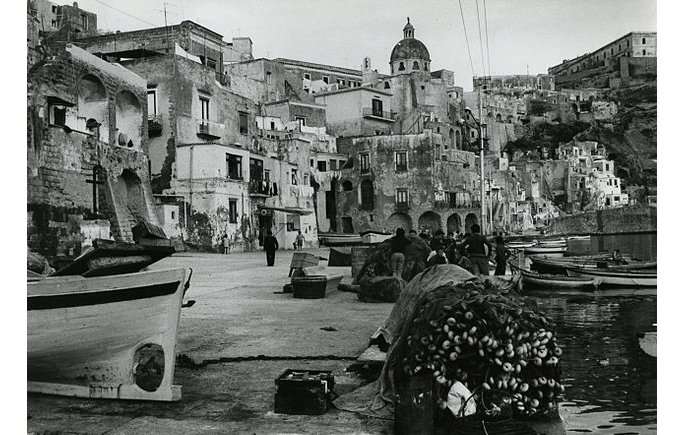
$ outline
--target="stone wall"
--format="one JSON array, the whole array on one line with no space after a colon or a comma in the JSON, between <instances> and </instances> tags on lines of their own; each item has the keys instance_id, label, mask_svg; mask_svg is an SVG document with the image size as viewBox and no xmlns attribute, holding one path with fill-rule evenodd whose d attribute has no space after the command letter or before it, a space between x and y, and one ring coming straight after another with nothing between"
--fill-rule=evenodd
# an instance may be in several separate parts
<instances>
[{"instance_id":1,"label":"stone wall","mask_svg":"<svg viewBox=\"0 0 684 435\"><path fill-rule=\"evenodd\" d=\"M89 245L93 236L110 234L117 240L132 241L131 227L142 219L157 223L149 187L148 160L144 152L147 146L146 102L144 80L119 66L111 65L69 44L50 47L43 47L35 54L40 60L28 71L27 145L27 232L29 249L41 253L57 266L68 261L81 253L82 248ZM117 130L117 100L123 92L139 101L138 123L128 125L140 132L140 142L133 146L119 145ZM102 93L100 107L92 113L85 99L87 87L99 82ZM94 166L99 166L97 197L98 207L97 214L93 213L93 186L85 181L91 179ZM63 126L54 117L55 107L65 107L68 114ZM103 125L85 130L86 119L92 118ZM90 77L88 86L84 84L83 77Z\"/></svg>"},{"instance_id":2,"label":"stone wall","mask_svg":"<svg viewBox=\"0 0 684 435\"><path fill-rule=\"evenodd\" d=\"M652 232L657 231L657 208L645 206L631 206L629 207L606 209L554 218L551 222L550 234L612 234L642 232Z\"/></svg>"}]
</instances>

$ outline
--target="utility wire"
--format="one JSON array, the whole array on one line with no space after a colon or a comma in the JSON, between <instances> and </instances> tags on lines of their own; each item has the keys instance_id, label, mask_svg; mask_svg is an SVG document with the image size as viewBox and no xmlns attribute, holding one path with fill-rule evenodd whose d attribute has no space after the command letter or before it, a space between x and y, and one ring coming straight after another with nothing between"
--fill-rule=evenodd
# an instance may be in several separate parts
<instances>
[{"instance_id":1,"label":"utility wire","mask_svg":"<svg viewBox=\"0 0 684 435\"><path fill-rule=\"evenodd\" d=\"M481 22L479 10L479 1L475 0L478 23L478 28L480 47L481 56L483 69L483 75L487 76L486 75L486 74L483 45L481 27Z\"/></svg>"},{"instance_id":2,"label":"utility wire","mask_svg":"<svg viewBox=\"0 0 684 435\"><path fill-rule=\"evenodd\" d=\"M470 50L466 27L462 8L461 0L459 0L459 7L460 9L463 26L468 52L472 75L475 76L474 68L472 59L471 50Z\"/></svg>"},{"instance_id":3,"label":"utility wire","mask_svg":"<svg viewBox=\"0 0 684 435\"><path fill-rule=\"evenodd\" d=\"M99 0L93 0L96 2L108 7L121 13L125 15L140 21L144 23L152 26L157 27L157 25L153 23L149 22L131 14L105 3Z\"/></svg>"},{"instance_id":4,"label":"utility wire","mask_svg":"<svg viewBox=\"0 0 684 435\"><path fill-rule=\"evenodd\" d=\"M483 0L484 13L485 23L485 29L486 45L487 61L488 71L488 75L491 76L490 52L489 48L488 29L488 22L486 8L486 0Z\"/></svg>"}]
</instances>

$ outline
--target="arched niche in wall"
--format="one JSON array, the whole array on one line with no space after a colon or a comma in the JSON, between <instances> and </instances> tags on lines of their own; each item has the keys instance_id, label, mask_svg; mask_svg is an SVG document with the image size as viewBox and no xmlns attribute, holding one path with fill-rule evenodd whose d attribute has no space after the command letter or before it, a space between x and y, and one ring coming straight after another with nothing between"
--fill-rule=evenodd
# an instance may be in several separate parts
<instances>
[{"instance_id":1,"label":"arched niche in wall","mask_svg":"<svg viewBox=\"0 0 684 435\"><path fill-rule=\"evenodd\" d=\"M404 63L402 62L399 63L398 71L404 71L405 69Z\"/></svg>"},{"instance_id":2,"label":"arched niche in wall","mask_svg":"<svg viewBox=\"0 0 684 435\"><path fill-rule=\"evenodd\" d=\"M116 130L117 128L116 142L119 146L139 149L142 137L141 130L143 119L142 107L137 97L129 91L124 90L119 93L116 98Z\"/></svg>"},{"instance_id":3,"label":"arched niche in wall","mask_svg":"<svg viewBox=\"0 0 684 435\"><path fill-rule=\"evenodd\" d=\"M449 131L449 135L450 147L453 149L457 148L456 140L455 135L455 131L452 127Z\"/></svg>"},{"instance_id":4,"label":"arched niche in wall","mask_svg":"<svg viewBox=\"0 0 684 435\"><path fill-rule=\"evenodd\" d=\"M344 180L342 183L342 188L344 192L349 192L353 190L353 185L351 181L349 180Z\"/></svg>"},{"instance_id":5,"label":"arched niche in wall","mask_svg":"<svg viewBox=\"0 0 684 435\"><path fill-rule=\"evenodd\" d=\"M77 101L77 124L76 129L82 131L89 131L87 124L90 119L90 125L94 125L92 120L99 124L99 135L98 139L107 142L109 141L109 112L107 92L103 83L98 77L92 74L87 74L80 78L77 84L77 90L78 94ZM97 129L89 129L92 131L97 131Z\"/></svg>"},{"instance_id":6,"label":"arched niche in wall","mask_svg":"<svg viewBox=\"0 0 684 435\"><path fill-rule=\"evenodd\" d=\"M455 130L455 147L460 150L462 149L462 141L461 134L460 130Z\"/></svg>"},{"instance_id":7,"label":"arched niche in wall","mask_svg":"<svg viewBox=\"0 0 684 435\"><path fill-rule=\"evenodd\" d=\"M389 82L384 82L384 89L390 89L390 85Z\"/></svg>"},{"instance_id":8,"label":"arched niche in wall","mask_svg":"<svg viewBox=\"0 0 684 435\"><path fill-rule=\"evenodd\" d=\"M457 234L463 231L462 230L461 217L456 213L451 214L447 219L447 232L452 232L456 234Z\"/></svg>"},{"instance_id":9,"label":"arched niche in wall","mask_svg":"<svg viewBox=\"0 0 684 435\"><path fill-rule=\"evenodd\" d=\"M418 61L413 61L412 70L420 70L420 67Z\"/></svg>"},{"instance_id":10,"label":"arched niche in wall","mask_svg":"<svg viewBox=\"0 0 684 435\"><path fill-rule=\"evenodd\" d=\"M441 218L439 214L433 211L426 211L419 217L418 224L421 231L425 229L429 230L433 236L437 230L442 230L442 225Z\"/></svg>"},{"instance_id":11,"label":"arched niche in wall","mask_svg":"<svg viewBox=\"0 0 684 435\"><path fill-rule=\"evenodd\" d=\"M407 214L402 212L395 212L388 217L387 222L388 229L393 232L398 228L403 228L407 232L413 229L411 217Z\"/></svg>"}]
</instances>

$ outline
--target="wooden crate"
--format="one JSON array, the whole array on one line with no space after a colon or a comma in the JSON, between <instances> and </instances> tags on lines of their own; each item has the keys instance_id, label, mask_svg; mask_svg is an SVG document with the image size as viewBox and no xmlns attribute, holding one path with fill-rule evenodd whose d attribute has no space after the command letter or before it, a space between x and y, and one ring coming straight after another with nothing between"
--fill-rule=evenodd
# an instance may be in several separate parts
<instances>
[{"instance_id":1,"label":"wooden crate","mask_svg":"<svg viewBox=\"0 0 684 435\"><path fill-rule=\"evenodd\" d=\"M284 373L275 380L276 389L275 398L275 413L281 413L303 415L319 415L326 412L330 395L334 387L334 378L331 371L305 370L299 370L287 369Z\"/></svg>"},{"instance_id":2,"label":"wooden crate","mask_svg":"<svg viewBox=\"0 0 684 435\"><path fill-rule=\"evenodd\" d=\"M302 269L306 267L317 266L319 261L319 257L308 253L295 252L292 258L290 268L290 272L288 276L292 276L292 272L297 269Z\"/></svg>"}]
</instances>

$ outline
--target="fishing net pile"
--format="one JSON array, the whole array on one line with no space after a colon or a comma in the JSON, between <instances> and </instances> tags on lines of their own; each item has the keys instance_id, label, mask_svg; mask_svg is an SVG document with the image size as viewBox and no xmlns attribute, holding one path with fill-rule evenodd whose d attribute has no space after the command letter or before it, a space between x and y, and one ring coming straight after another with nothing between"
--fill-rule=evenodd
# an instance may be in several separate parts
<instances>
[{"instance_id":1,"label":"fishing net pile","mask_svg":"<svg viewBox=\"0 0 684 435\"><path fill-rule=\"evenodd\" d=\"M472 280L454 285L447 284L437 288L417 307L397 344L400 348L395 372L395 376L417 376L430 374L435 378L438 394L438 405L444 410L450 387L459 381L473 393L469 400L476 402L478 414L498 415L502 413L517 416L543 415L555 408L555 398L565 390L560 381L560 358L563 352L556 342L555 327L537 308L534 302L488 291L484 283Z\"/></svg>"},{"instance_id":2,"label":"fishing net pile","mask_svg":"<svg viewBox=\"0 0 684 435\"><path fill-rule=\"evenodd\" d=\"M430 253L430 249L423 239L414 235L407 235L406 238L408 242L404 249L405 259L403 270L400 279L393 276L390 259L392 253L390 239L386 240L374 247L370 255L357 275L354 279L353 284L358 284L360 288L358 294L360 300L366 302L395 302L405 286L410 280L425 269L427 264L427 258Z\"/></svg>"}]
</instances>

